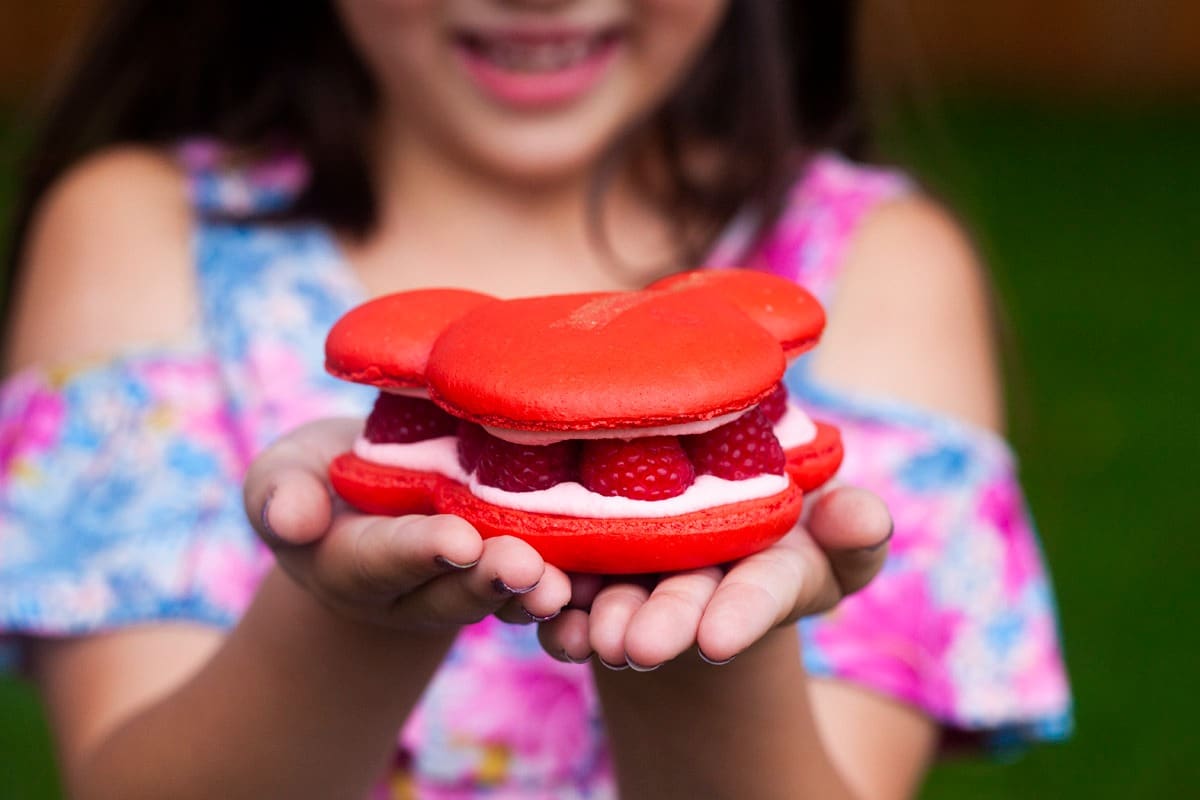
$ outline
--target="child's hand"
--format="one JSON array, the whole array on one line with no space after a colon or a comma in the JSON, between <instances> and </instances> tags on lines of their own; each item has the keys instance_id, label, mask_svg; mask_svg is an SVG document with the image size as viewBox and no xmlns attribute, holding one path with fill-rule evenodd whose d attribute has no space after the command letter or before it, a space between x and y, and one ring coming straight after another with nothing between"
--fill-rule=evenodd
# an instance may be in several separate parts
<instances>
[{"instance_id":1,"label":"child's hand","mask_svg":"<svg viewBox=\"0 0 1200 800\"><path fill-rule=\"evenodd\" d=\"M843 597L867 585L884 564L891 530L891 518L881 500L862 490L839 487L816 499L805 525L799 526L770 548L723 569L714 567L667 575L655 580L605 582L592 576L575 576L572 608L540 628L539 635L546 652L562 660L583 661L595 654L604 664L616 668L652 669L696 646L703 659L720 664L732 658L777 627L833 608Z\"/></svg>"},{"instance_id":2,"label":"child's hand","mask_svg":"<svg viewBox=\"0 0 1200 800\"><path fill-rule=\"evenodd\" d=\"M476 621L496 612L513 621L553 617L570 599L570 582L562 571L545 563L528 544L508 536L485 540L464 520L451 516L376 517L357 513L335 498L326 480L329 461L350 447L362 421L339 419L315 422L285 436L256 459L247 475L244 493L247 514L262 540L271 548L283 569L299 584L343 616L388 627L411 630L444 630Z\"/></svg>"}]
</instances>

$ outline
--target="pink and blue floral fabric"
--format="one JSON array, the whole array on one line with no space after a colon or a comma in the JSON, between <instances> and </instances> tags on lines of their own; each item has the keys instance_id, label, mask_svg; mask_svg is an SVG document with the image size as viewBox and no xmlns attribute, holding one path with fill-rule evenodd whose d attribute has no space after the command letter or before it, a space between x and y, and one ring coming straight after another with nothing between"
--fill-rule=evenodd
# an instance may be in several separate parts
<instances>
[{"instance_id":1,"label":"pink and blue floral fabric","mask_svg":"<svg viewBox=\"0 0 1200 800\"><path fill-rule=\"evenodd\" d=\"M5 657L16 665L21 637L79 635L147 621L190 620L225 627L235 624L271 561L242 516L240 481L253 455L285 430L320 416L366 413L372 390L332 380L322 370L323 336L335 319L366 297L327 229L319 225L239 222L235 215L279 209L307 178L302 162L289 156L235 168L213 144L193 141L179 151L191 177L197 216L194 248L201 305L192 335L178 345L16 373L0 388L0 631L7 633ZM1008 445L993 433L888 400L850 395L814 381L802 359L786 378L794 397L843 430L848 458L839 479L873 489L887 501L897 522L889 562L877 580L829 614L802 622L804 660L812 673L851 681L915 706L955 731L972 733L995 744L1062 738L1070 729L1070 704L1050 586ZM395 772L378 787L378 797L592 798L613 796L611 771L588 669L553 661L541 652L533 629L488 620L466 629L399 739ZM866 212L911 189L903 177L825 156L814 159L794 187L786 212L750 264L793 278L829 300L847 244ZM737 248L737 224L713 253L713 266L721 266Z\"/></svg>"}]
</instances>

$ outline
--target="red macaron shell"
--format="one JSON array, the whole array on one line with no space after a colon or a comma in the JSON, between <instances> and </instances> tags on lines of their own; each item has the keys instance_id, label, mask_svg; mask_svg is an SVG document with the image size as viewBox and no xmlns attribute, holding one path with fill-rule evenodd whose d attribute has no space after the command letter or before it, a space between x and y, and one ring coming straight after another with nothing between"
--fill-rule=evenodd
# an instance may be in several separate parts
<instances>
[{"instance_id":1,"label":"red macaron shell","mask_svg":"<svg viewBox=\"0 0 1200 800\"><path fill-rule=\"evenodd\" d=\"M365 513L394 516L409 514L437 514L435 501L440 485L452 481L438 474L382 465L363 460L350 451L337 457L330 465L329 474L334 489L340 496L357 509Z\"/></svg>"},{"instance_id":2,"label":"red macaron shell","mask_svg":"<svg viewBox=\"0 0 1200 800\"><path fill-rule=\"evenodd\" d=\"M709 292L638 292L565 295L520 299L479 306L449 326L437 340L429 357L427 377L432 399L456 416L499 428L559 432L637 428L708 419L749 407L771 392L787 365L776 338L730 303Z\"/></svg>"},{"instance_id":3,"label":"red macaron shell","mask_svg":"<svg viewBox=\"0 0 1200 800\"><path fill-rule=\"evenodd\" d=\"M344 380L387 388L420 387L424 385L425 367L434 342L448 324L480 305L496 302L495 298L480 293L457 289L427 289L390 294L367 302L348 312L333 326L326 340L326 368L329 373Z\"/></svg>"},{"instance_id":4,"label":"red macaron shell","mask_svg":"<svg viewBox=\"0 0 1200 800\"><path fill-rule=\"evenodd\" d=\"M840 467L843 459L843 449L840 431L832 425L816 421L817 435L813 440L803 445L785 451L786 469L793 481L805 492L810 492L823 485L834 476Z\"/></svg>"},{"instance_id":5,"label":"red macaron shell","mask_svg":"<svg viewBox=\"0 0 1200 800\"><path fill-rule=\"evenodd\" d=\"M440 512L460 516L472 524L485 538L508 535L527 541L547 561L566 571L612 575L678 571L732 561L765 549L789 531L799 518L804 496L794 485L771 497L734 503L668 518L591 519L529 512L496 506L476 498L467 488L449 480L442 484L436 502Z\"/></svg>"},{"instance_id":6,"label":"red macaron shell","mask_svg":"<svg viewBox=\"0 0 1200 800\"><path fill-rule=\"evenodd\" d=\"M814 296L791 280L768 273L747 269L699 269L670 276L649 285L649 290L685 291L708 290L716 293L739 308L775 336L790 359L816 346L827 320L822 306Z\"/></svg>"}]
</instances>

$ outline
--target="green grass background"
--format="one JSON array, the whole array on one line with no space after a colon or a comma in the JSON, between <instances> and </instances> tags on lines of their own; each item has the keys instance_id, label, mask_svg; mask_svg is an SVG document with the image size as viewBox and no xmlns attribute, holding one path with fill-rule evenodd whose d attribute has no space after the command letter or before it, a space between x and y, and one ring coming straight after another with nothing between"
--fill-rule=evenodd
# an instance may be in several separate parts
<instances>
[{"instance_id":1,"label":"green grass background","mask_svg":"<svg viewBox=\"0 0 1200 800\"><path fill-rule=\"evenodd\" d=\"M937 765L922 796L926 800L957 798L1119 798L1198 796L1200 784L1195 678L1200 660L1197 523L1200 519L1192 486L1200 453L1200 330L1196 318L1200 276L1200 107L1104 107L961 98L924 110L893 114L881 128L881 150L911 168L963 215L990 264L1009 328L1009 375L1012 434L1055 578L1076 700L1076 735L1066 744L1038 748L1011 763L959 760ZM45 726L28 686L0 680L0 799L39 800L58 796ZM0 124L0 148L12 153L23 137ZM0 173L0 218L11 197L11 179Z\"/></svg>"}]
</instances>

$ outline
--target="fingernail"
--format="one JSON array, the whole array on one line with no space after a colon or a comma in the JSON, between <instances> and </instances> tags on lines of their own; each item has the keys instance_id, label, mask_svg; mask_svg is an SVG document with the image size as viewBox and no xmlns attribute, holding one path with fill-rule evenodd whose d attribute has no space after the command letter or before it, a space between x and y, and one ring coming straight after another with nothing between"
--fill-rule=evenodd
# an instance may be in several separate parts
<instances>
[{"instance_id":1,"label":"fingernail","mask_svg":"<svg viewBox=\"0 0 1200 800\"><path fill-rule=\"evenodd\" d=\"M626 658L627 665L633 670L640 673L651 672L658 669L661 665L660 663L653 666L644 666L639 664L634 661L627 655Z\"/></svg>"},{"instance_id":2,"label":"fingernail","mask_svg":"<svg viewBox=\"0 0 1200 800\"><path fill-rule=\"evenodd\" d=\"M265 498L260 514L260 523L264 534L264 538L269 540L269 543L282 546L289 543L278 535L274 530L270 523L269 516L269 509L274 496L274 490Z\"/></svg>"},{"instance_id":3,"label":"fingernail","mask_svg":"<svg viewBox=\"0 0 1200 800\"><path fill-rule=\"evenodd\" d=\"M560 614L561 608L546 616L539 616L522 607L522 611L532 620L539 623L546 622L555 618Z\"/></svg>"},{"instance_id":4,"label":"fingernail","mask_svg":"<svg viewBox=\"0 0 1200 800\"><path fill-rule=\"evenodd\" d=\"M874 553L887 546L893 537L894 533L894 523L893 521L886 536L879 542L873 545L864 548L864 552Z\"/></svg>"},{"instance_id":5,"label":"fingernail","mask_svg":"<svg viewBox=\"0 0 1200 800\"><path fill-rule=\"evenodd\" d=\"M534 590L537 586L539 581L527 587L519 588L514 588L507 585L504 581L497 577L492 581L492 585L495 591L500 594L511 595L524 595Z\"/></svg>"},{"instance_id":6,"label":"fingernail","mask_svg":"<svg viewBox=\"0 0 1200 800\"><path fill-rule=\"evenodd\" d=\"M599 657L598 659L599 663L608 669L614 671L622 671L627 669L631 666L627 663L623 664L612 664Z\"/></svg>"},{"instance_id":7,"label":"fingernail","mask_svg":"<svg viewBox=\"0 0 1200 800\"><path fill-rule=\"evenodd\" d=\"M719 661L711 659L704 654L703 651L698 651L700 658L705 662L713 666L723 666L729 664L734 660L735 656L732 656L724 660Z\"/></svg>"},{"instance_id":8,"label":"fingernail","mask_svg":"<svg viewBox=\"0 0 1200 800\"><path fill-rule=\"evenodd\" d=\"M450 560L440 555L436 555L433 560L437 566L444 569L463 570L469 569L478 564L478 559L468 563L458 563Z\"/></svg>"},{"instance_id":9,"label":"fingernail","mask_svg":"<svg viewBox=\"0 0 1200 800\"><path fill-rule=\"evenodd\" d=\"M586 664L590 659L590 654L580 659L573 658L565 649L559 651L563 660L573 664Z\"/></svg>"}]
</instances>

